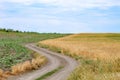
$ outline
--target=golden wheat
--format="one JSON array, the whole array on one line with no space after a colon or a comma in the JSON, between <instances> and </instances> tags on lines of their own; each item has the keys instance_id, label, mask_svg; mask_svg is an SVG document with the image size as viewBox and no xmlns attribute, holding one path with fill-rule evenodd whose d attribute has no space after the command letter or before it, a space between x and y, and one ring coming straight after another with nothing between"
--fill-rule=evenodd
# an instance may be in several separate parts
<instances>
[{"instance_id":1,"label":"golden wheat","mask_svg":"<svg viewBox=\"0 0 120 80\"><path fill-rule=\"evenodd\" d=\"M46 40L39 43L42 44L49 46L49 47L53 47L60 48L62 53L65 53L67 50L69 54L72 55L82 55L88 57L94 58L95 59L99 58L100 59L113 59L113 58L115 59L120 58L120 44L119 46L120 42L119 41L108 39L107 38L102 36L102 35L98 37L90 38L92 37L80 37L83 35L77 34L78 35L74 35L66 37L56 39Z\"/></svg>"},{"instance_id":2,"label":"golden wheat","mask_svg":"<svg viewBox=\"0 0 120 80\"><path fill-rule=\"evenodd\" d=\"M81 65L72 73L68 79L69 80L119 80L120 78L120 77L115 74L116 72L120 72L120 34L75 34L77 35L72 35L65 37L56 39L52 39L39 42L39 46L48 48L54 51L56 51L66 55L68 55L79 60L82 65Z\"/></svg>"}]
</instances>

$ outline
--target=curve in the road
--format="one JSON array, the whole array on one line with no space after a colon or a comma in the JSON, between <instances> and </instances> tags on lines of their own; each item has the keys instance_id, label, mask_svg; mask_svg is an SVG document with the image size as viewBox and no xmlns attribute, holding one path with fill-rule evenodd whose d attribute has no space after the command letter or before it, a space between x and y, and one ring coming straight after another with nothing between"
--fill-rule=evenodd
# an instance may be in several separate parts
<instances>
[{"instance_id":1,"label":"curve in the road","mask_svg":"<svg viewBox=\"0 0 120 80\"><path fill-rule=\"evenodd\" d=\"M76 63L78 62L73 59L67 56L55 53L55 52L50 51L46 49L37 47L35 44L27 44L26 47L44 56L48 59L48 63L43 67L38 70L30 72L31 73L28 73L14 77L9 78L8 80L34 80L39 77L57 68L61 66L65 66L63 68L56 73L49 77L44 80L66 80L67 78L70 74L76 67L78 64Z\"/></svg>"}]
</instances>

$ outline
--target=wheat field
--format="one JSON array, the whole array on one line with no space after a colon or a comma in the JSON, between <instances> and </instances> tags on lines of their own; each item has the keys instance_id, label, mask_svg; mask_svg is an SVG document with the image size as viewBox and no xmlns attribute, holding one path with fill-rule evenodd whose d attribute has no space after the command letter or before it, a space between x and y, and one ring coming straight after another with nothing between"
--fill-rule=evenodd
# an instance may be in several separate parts
<instances>
[{"instance_id":1,"label":"wheat field","mask_svg":"<svg viewBox=\"0 0 120 80\"><path fill-rule=\"evenodd\" d=\"M59 48L61 49L61 53L66 53L72 56L73 55L82 55L86 57L89 57L95 59L97 58L102 59L113 59L113 58L115 59L120 58L120 35L116 34L118 35L114 37L114 35L112 34L75 34L77 35L72 35L65 37L56 39L46 40L39 43L42 44L46 45L50 47L54 47Z\"/></svg>"},{"instance_id":2,"label":"wheat field","mask_svg":"<svg viewBox=\"0 0 120 80\"><path fill-rule=\"evenodd\" d=\"M120 34L114 34L110 33L102 34L96 33L98 34L92 34L85 33L87 34L76 34L61 38L47 40L39 42L39 46L50 49L51 50L58 52L62 54L70 56L74 58L79 61L81 65L72 73L68 79L69 80L119 80L120 78L118 75L120 72Z\"/></svg>"}]
</instances>

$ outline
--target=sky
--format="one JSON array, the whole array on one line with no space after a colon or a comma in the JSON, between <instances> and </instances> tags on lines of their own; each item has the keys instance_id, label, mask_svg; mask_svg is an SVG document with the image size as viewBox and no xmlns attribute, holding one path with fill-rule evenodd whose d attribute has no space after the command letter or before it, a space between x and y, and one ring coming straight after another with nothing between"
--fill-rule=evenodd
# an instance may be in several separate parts
<instances>
[{"instance_id":1,"label":"sky","mask_svg":"<svg viewBox=\"0 0 120 80\"><path fill-rule=\"evenodd\" d=\"M111 33L115 32L116 33L120 32L120 0L0 0L0 28L8 28L16 30L27 31L41 32L41 33L45 32L50 33L48 32L67 33L86 33L93 32L101 33L99 32L106 33Z\"/></svg>"}]
</instances>

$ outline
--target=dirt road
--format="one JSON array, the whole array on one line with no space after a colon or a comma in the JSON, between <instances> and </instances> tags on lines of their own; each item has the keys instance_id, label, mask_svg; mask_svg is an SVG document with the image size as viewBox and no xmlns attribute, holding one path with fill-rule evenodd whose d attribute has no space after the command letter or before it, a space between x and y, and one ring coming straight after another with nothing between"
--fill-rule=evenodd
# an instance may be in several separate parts
<instances>
[{"instance_id":1,"label":"dirt road","mask_svg":"<svg viewBox=\"0 0 120 80\"><path fill-rule=\"evenodd\" d=\"M73 59L67 56L63 55L62 55L58 53L53 52L46 49L40 48L38 47L34 44L27 44L26 47L34 51L35 51L40 54L44 56L48 59L48 63L44 66L38 70L37 70L27 73L14 77L9 78L8 80L34 80L39 77L47 73L48 72L49 72L61 66L63 66L63 68L51 76L45 79L46 80L66 80L67 78L70 74L76 67L78 65L76 61Z\"/></svg>"}]
</instances>

